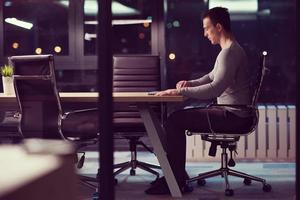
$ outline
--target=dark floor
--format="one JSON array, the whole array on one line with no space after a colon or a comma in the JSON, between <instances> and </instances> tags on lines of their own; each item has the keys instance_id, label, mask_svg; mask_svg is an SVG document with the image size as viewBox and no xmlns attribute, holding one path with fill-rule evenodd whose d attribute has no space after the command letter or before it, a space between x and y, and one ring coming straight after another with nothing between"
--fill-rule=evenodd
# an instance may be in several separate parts
<instances>
[{"instance_id":1,"label":"dark floor","mask_svg":"<svg viewBox=\"0 0 300 200\"><path fill-rule=\"evenodd\" d=\"M224 194L224 189L225 185L223 179L220 177L211 178L206 180L207 181L206 185L201 187L195 183L191 184L194 186L194 192L185 195L180 199L191 200L219 200L223 199L238 200L257 200L261 199L284 200L282 199L295 200L295 163L290 163L282 162L278 163L270 162L259 163L255 162L243 162L236 165L235 170L239 170L253 175L261 177L266 179L268 183L272 185L272 192L264 192L262 189L262 184L253 182L250 186L245 186L242 179L229 177L231 188L234 189L234 196L230 197L226 197ZM155 176L141 170L137 170L136 176L130 176L128 170L117 176L118 183L115 187L116 199L121 200L151 200L155 199L160 200L175 199L168 195L157 196L149 196L144 194L144 191L155 178ZM219 168L219 163L215 162L205 162L201 163L195 162L189 162L187 165L187 171L191 177L196 175L199 173ZM93 175L96 173L97 165L97 152L88 152L86 161L83 169L79 170L81 174L89 175ZM79 183L79 200L91 200L95 190ZM139 152L138 158L143 161L157 164L156 158L152 154L145 152ZM129 160L130 156L129 152L115 152L115 162L117 163Z\"/></svg>"}]
</instances>

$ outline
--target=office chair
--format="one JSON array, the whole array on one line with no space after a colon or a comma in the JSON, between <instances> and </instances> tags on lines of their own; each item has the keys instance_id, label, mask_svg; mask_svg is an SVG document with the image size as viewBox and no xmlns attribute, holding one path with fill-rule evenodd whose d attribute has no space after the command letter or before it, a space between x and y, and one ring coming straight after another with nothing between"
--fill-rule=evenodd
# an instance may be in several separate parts
<instances>
[{"instance_id":1,"label":"office chair","mask_svg":"<svg viewBox=\"0 0 300 200\"><path fill-rule=\"evenodd\" d=\"M266 52L262 52L264 53L260 56L259 67L257 74L254 79L250 81L253 88L252 94L253 92L252 105L228 105L212 104L208 106L215 106L220 107L229 106L238 107L243 106L243 108L248 110L253 113L253 122L251 126L246 129L242 132L223 133L219 132L213 132L213 130L208 133L200 133L192 132L187 130L186 133L188 136L195 135L201 135L202 140L210 142L211 144L209 151L209 156L215 156L217 148L217 146L220 146L222 150L221 157L221 168L216 170L211 171L199 174L199 175L188 180L187 183L197 181L198 185L202 186L206 184L205 178L208 178L220 175L225 179L226 188L225 193L226 196L234 196L234 191L230 187L228 179L228 175L244 178L244 185L250 185L252 180L260 182L263 184L263 191L268 192L272 190L271 185L267 184L265 179L264 179L231 169L229 167L235 167L235 162L232 155L236 150L237 143L240 137L241 136L245 136L251 133L256 129L258 122L259 115L258 110L256 105L261 88L262 83L266 72L268 70L265 66L265 58L267 54ZM230 159L228 160L227 148L230 152ZM213 122L209 121L210 125ZM208 120L210 120L209 117L208 115Z\"/></svg>"},{"instance_id":2,"label":"office chair","mask_svg":"<svg viewBox=\"0 0 300 200\"><path fill-rule=\"evenodd\" d=\"M18 128L19 132L23 138L63 139L63 140L72 142L75 146L76 150L88 145L94 144L97 142L98 128L98 110L93 108L89 109L65 112L61 104L59 95L56 84L54 64L54 59L53 55L29 55L27 56L15 56L9 57L9 62L14 68L14 84L17 100L19 107L20 122ZM78 168L82 167L84 160L84 156L82 156L77 165ZM93 179L87 177L85 180L96 181Z\"/></svg>"},{"instance_id":3,"label":"office chair","mask_svg":"<svg viewBox=\"0 0 300 200\"><path fill-rule=\"evenodd\" d=\"M5 110L0 110L0 144L3 143L19 143L22 138L18 132L18 128L17 128L20 121L18 115L14 109L5 108Z\"/></svg>"},{"instance_id":4,"label":"office chair","mask_svg":"<svg viewBox=\"0 0 300 200\"><path fill-rule=\"evenodd\" d=\"M158 56L150 55L115 55L113 58L113 92L146 92L160 89L160 61ZM131 153L131 160L127 162L117 164L113 167L117 170L113 173L116 175L130 168L130 175L136 175L135 169L140 168L159 177L159 173L151 168L158 169L161 167L143 162L137 160L137 145L141 145L149 151L153 153L154 152L139 139L146 135L146 131L138 110L137 110L135 105L123 103L115 104L114 105L113 122L114 130L116 138L126 138L129 142L129 149ZM156 106L156 110L159 110L157 104L152 106Z\"/></svg>"}]
</instances>

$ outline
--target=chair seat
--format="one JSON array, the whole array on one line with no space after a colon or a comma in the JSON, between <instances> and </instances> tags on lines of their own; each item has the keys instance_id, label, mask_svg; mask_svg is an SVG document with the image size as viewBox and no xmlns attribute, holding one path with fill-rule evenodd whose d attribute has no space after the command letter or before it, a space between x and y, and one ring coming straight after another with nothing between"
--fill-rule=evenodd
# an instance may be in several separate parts
<instances>
[{"instance_id":1,"label":"chair seat","mask_svg":"<svg viewBox=\"0 0 300 200\"><path fill-rule=\"evenodd\" d=\"M219 124L218 127L212 127L213 131L215 132L212 132L212 130L187 130L187 135L205 135L223 137L227 137L225 136L231 137L235 137L248 135L250 133L255 129L257 122L258 119L256 115L252 116L246 118L246 122L241 124L237 123L236 122L234 127L224 126L223 128L223 126Z\"/></svg>"},{"instance_id":2,"label":"chair seat","mask_svg":"<svg viewBox=\"0 0 300 200\"><path fill-rule=\"evenodd\" d=\"M92 111L84 113L76 113L68 115L62 122L62 131L64 136L67 137L73 137L83 139L91 139L97 137L99 131L98 112L97 110L93 111Z\"/></svg>"}]
</instances>

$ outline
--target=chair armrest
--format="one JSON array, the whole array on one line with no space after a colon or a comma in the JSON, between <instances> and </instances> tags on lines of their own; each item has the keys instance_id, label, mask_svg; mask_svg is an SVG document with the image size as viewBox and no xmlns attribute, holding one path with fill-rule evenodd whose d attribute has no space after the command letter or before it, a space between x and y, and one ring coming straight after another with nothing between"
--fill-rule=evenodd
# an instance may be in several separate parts
<instances>
[{"instance_id":1,"label":"chair armrest","mask_svg":"<svg viewBox=\"0 0 300 200\"><path fill-rule=\"evenodd\" d=\"M61 134L64 138L69 140L71 137L71 140L89 140L97 137L99 130L98 113L98 109L96 108L88 108L90 109L86 109L76 110L64 113L61 115L58 122L59 126L59 130Z\"/></svg>"},{"instance_id":2,"label":"chair armrest","mask_svg":"<svg viewBox=\"0 0 300 200\"><path fill-rule=\"evenodd\" d=\"M79 113L77 114L87 112L96 111L99 109L97 108L89 108L91 109L87 109L75 110L67 112L66 112L62 115L62 119L64 119L69 115Z\"/></svg>"},{"instance_id":3,"label":"chair armrest","mask_svg":"<svg viewBox=\"0 0 300 200\"><path fill-rule=\"evenodd\" d=\"M205 107L225 107L240 108L255 108L257 107L252 105L238 104L220 104L213 103L209 104Z\"/></svg>"},{"instance_id":4,"label":"chair armrest","mask_svg":"<svg viewBox=\"0 0 300 200\"><path fill-rule=\"evenodd\" d=\"M247 135L251 133L252 132L242 133L236 133L232 134L228 133L230 134L223 132L225 133L218 133L220 132L215 133L209 132L195 132L187 130L185 131L187 132L185 132L187 136L198 135L205 136L209 136L217 138L232 137L246 136Z\"/></svg>"}]
</instances>

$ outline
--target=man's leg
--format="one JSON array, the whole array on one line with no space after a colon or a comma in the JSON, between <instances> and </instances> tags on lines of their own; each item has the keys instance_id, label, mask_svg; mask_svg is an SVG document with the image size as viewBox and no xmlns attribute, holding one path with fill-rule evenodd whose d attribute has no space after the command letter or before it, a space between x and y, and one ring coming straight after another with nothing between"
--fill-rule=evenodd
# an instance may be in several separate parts
<instances>
[{"instance_id":1,"label":"man's leg","mask_svg":"<svg viewBox=\"0 0 300 200\"><path fill-rule=\"evenodd\" d=\"M230 131L234 129L239 126L242 127L247 126L249 119L242 119L236 116L221 108L217 107L213 107L209 108L195 108L180 110L175 112L170 115L166 121L165 125L166 137L166 146L167 156L178 184L182 189L185 185L188 176L185 170L186 154L186 140L185 131L187 130L195 132L211 132L211 128L215 131ZM149 188L146 192L148 194L164 194L168 193L166 181L161 178L157 183ZM208 119L208 114L211 123L212 127L209 126ZM166 189L161 190L163 187Z\"/></svg>"},{"instance_id":2,"label":"man's leg","mask_svg":"<svg viewBox=\"0 0 300 200\"><path fill-rule=\"evenodd\" d=\"M195 108L180 110L173 113L169 116L167 120L165 125L167 146L167 155L175 176L179 185L182 186L185 182L187 175L185 170L186 154L186 140L185 131L188 130L194 132L211 132L211 127L213 131L220 132L231 132L246 129L252 124L252 117L248 118L242 118L235 115L229 112L222 108L216 107L212 107L208 108ZM211 126L210 128L209 122L210 120Z\"/></svg>"},{"instance_id":3,"label":"man's leg","mask_svg":"<svg viewBox=\"0 0 300 200\"><path fill-rule=\"evenodd\" d=\"M198 108L192 108L190 109L180 110L173 113L169 116L167 120L165 125L167 146L167 154L169 161L174 173L179 185L180 186L184 185L187 178L187 175L185 170L186 154L186 137L185 132L186 130L197 131L209 131L209 127L207 117L207 112L208 112L216 118L217 117L222 119L224 115L224 111L219 109L215 110L216 109Z\"/></svg>"}]
</instances>

